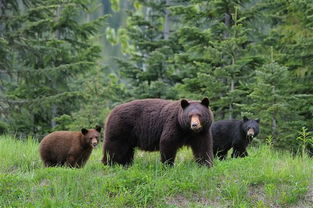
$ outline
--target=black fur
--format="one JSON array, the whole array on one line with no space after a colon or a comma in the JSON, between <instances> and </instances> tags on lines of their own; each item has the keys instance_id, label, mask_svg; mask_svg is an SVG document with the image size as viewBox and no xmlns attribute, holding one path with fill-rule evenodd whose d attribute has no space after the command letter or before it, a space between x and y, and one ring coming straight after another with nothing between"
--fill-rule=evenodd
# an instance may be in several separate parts
<instances>
[{"instance_id":1,"label":"black fur","mask_svg":"<svg viewBox=\"0 0 313 208\"><path fill-rule=\"evenodd\" d=\"M248 156L246 149L248 145L252 140L254 136L255 138L259 133L259 119L253 120L243 116L243 120L223 120L212 123L213 145L213 149L214 155L219 157L220 160L225 159L229 150L233 147L233 152L231 156L234 157L243 157ZM247 133L249 129L253 129L254 133L253 137L248 136Z\"/></svg>"}]
</instances>

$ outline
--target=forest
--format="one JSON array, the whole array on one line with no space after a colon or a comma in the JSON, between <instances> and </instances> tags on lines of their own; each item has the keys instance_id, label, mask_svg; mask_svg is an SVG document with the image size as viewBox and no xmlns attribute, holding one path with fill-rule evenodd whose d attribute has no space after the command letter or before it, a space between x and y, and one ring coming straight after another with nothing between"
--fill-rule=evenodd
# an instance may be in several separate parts
<instances>
[{"instance_id":1,"label":"forest","mask_svg":"<svg viewBox=\"0 0 313 208\"><path fill-rule=\"evenodd\" d=\"M0 0L0 134L8 134L20 138L32 137L40 139L48 133L57 130L75 130L103 124L111 109L117 105L134 99L157 98L176 100L183 98L199 100L208 97L216 121L226 119L259 118L261 132L256 142L263 143L270 142L275 147L294 151L299 149L298 134L304 135L312 146L313 116L313 1L307 0L110 0Z\"/></svg>"}]
</instances>

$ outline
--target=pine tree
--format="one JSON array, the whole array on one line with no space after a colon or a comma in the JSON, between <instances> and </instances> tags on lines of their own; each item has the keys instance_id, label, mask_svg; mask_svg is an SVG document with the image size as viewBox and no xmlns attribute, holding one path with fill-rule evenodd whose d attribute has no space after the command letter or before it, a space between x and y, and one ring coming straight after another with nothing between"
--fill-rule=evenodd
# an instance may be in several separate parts
<instances>
[{"instance_id":1,"label":"pine tree","mask_svg":"<svg viewBox=\"0 0 313 208\"><path fill-rule=\"evenodd\" d=\"M298 122L302 122L302 126L309 128L312 132L313 121L312 123L313 113L313 94L312 87L313 81L312 76L313 72L312 67L313 53L311 49L313 46L313 29L312 24L313 6L313 2L304 0L304 1L297 0L295 1L267 1L264 3L265 13L270 21L271 23L271 30L265 42L265 45L273 46L277 62L286 66L287 66L293 79L292 85L292 94L295 94L299 98L299 102L296 103L297 107L297 111L301 118Z\"/></svg>"},{"instance_id":2,"label":"pine tree","mask_svg":"<svg viewBox=\"0 0 313 208\"><path fill-rule=\"evenodd\" d=\"M248 96L252 101L244 105L244 109L249 115L261 118L261 129L263 137L271 136L275 145L279 147L291 148L292 138L300 127L299 123L297 121L298 117L295 105L298 101L297 96L290 94L289 86L292 83L290 73L287 67L282 66L275 62L272 62L257 69L256 74L256 81L249 86L253 90Z\"/></svg>"},{"instance_id":3,"label":"pine tree","mask_svg":"<svg viewBox=\"0 0 313 208\"><path fill-rule=\"evenodd\" d=\"M125 29L120 31L124 38L124 46L128 47L123 49L127 59L117 59L117 62L122 75L127 80L130 93L135 98L159 97L166 98L175 98L176 96L175 92L171 91L170 88L174 83L171 73L172 69L169 65L167 57L171 56L174 47L170 35L170 15L168 9L169 0L159 0L155 1L147 0L142 0L134 4L134 11L130 12L127 22L126 33Z\"/></svg>"},{"instance_id":4,"label":"pine tree","mask_svg":"<svg viewBox=\"0 0 313 208\"><path fill-rule=\"evenodd\" d=\"M251 1L198 1L192 5L184 6L173 8L178 14L183 16L179 36L184 49L180 53L176 59L176 65L180 65L187 69L185 73L190 75L183 79L183 83L177 86L184 96L191 96L197 98L203 96L207 96L211 98L214 111L217 119L234 118L240 116L240 108L236 108L238 104L245 102L243 98L246 93L245 83L250 82L255 67L261 64L262 60L256 53L256 44L251 37L251 32L250 23L251 15L248 11L250 6L247 4Z\"/></svg>"},{"instance_id":5,"label":"pine tree","mask_svg":"<svg viewBox=\"0 0 313 208\"><path fill-rule=\"evenodd\" d=\"M61 1L57 0L53 1L41 1L31 0L26 2L14 1L10 1L15 5L19 6L6 11L6 20L2 26L2 30L1 36L4 43L10 46L9 60L4 60L3 62L10 65L3 70L6 77L2 97L2 103L7 109L4 120L8 123L12 131L16 131L23 135L34 134L41 134L45 133L50 129L56 126L54 119L60 115L67 114L78 108L83 93L73 85L73 81L95 67L97 59L100 53L100 48L92 43L91 37L97 32L99 26L103 24L105 17L100 18L93 21L79 24L79 20L82 14L81 11L87 12L89 1L79 1L73 0ZM5 7L9 7L10 3L6 2Z\"/></svg>"}]
</instances>

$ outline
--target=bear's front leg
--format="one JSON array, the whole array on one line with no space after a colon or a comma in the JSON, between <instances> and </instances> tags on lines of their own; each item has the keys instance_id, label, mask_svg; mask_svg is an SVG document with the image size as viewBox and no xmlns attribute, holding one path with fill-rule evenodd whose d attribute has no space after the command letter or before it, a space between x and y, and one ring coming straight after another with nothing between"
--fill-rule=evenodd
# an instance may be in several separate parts
<instances>
[{"instance_id":1,"label":"bear's front leg","mask_svg":"<svg viewBox=\"0 0 313 208\"><path fill-rule=\"evenodd\" d=\"M231 156L232 158L243 157L241 158L248 156L248 154L246 150L247 149L239 149L233 148L233 152Z\"/></svg>"},{"instance_id":2,"label":"bear's front leg","mask_svg":"<svg viewBox=\"0 0 313 208\"><path fill-rule=\"evenodd\" d=\"M200 135L196 138L193 139L191 143L191 147L196 161L197 162L202 165L207 165L205 166L212 167L213 165L213 147L212 136L211 138L209 132L208 134Z\"/></svg>"},{"instance_id":3,"label":"bear's front leg","mask_svg":"<svg viewBox=\"0 0 313 208\"><path fill-rule=\"evenodd\" d=\"M225 160L227 156L228 150L220 150L216 153L216 157L217 156L219 160Z\"/></svg>"}]
</instances>

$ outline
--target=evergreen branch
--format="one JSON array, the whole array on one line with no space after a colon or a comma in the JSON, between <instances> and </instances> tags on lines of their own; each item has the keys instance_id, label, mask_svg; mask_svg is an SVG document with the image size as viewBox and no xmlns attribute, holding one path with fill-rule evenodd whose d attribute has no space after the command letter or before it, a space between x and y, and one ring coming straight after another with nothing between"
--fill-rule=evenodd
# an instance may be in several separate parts
<instances>
[{"instance_id":1,"label":"evergreen branch","mask_svg":"<svg viewBox=\"0 0 313 208\"><path fill-rule=\"evenodd\" d=\"M70 92L64 92L49 96L46 96L33 99L13 99L5 97L0 97L0 102L10 104L23 104L42 103L46 102L57 103L57 101L60 101L65 98L76 97L82 96L81 93L81 91L72 91Z\"/></svg>"},{"instance_id":2,"label":"evergreen branch","mask_svg":"<svg viewBox=\"0 0 313 208\"><path fill-rule=\"evenodd\" d=\"M36 74L40 74L48 72L51 72L57 70L67 70L77 66L88 65L93 65L97 64L94 62L90 62L82 61L80 62L68 64L64 64L56 67L43 68L35 69L20 69L10 70L0 69L0 73L16 73L27 72Z\"/></svg>"}]
</instances>

